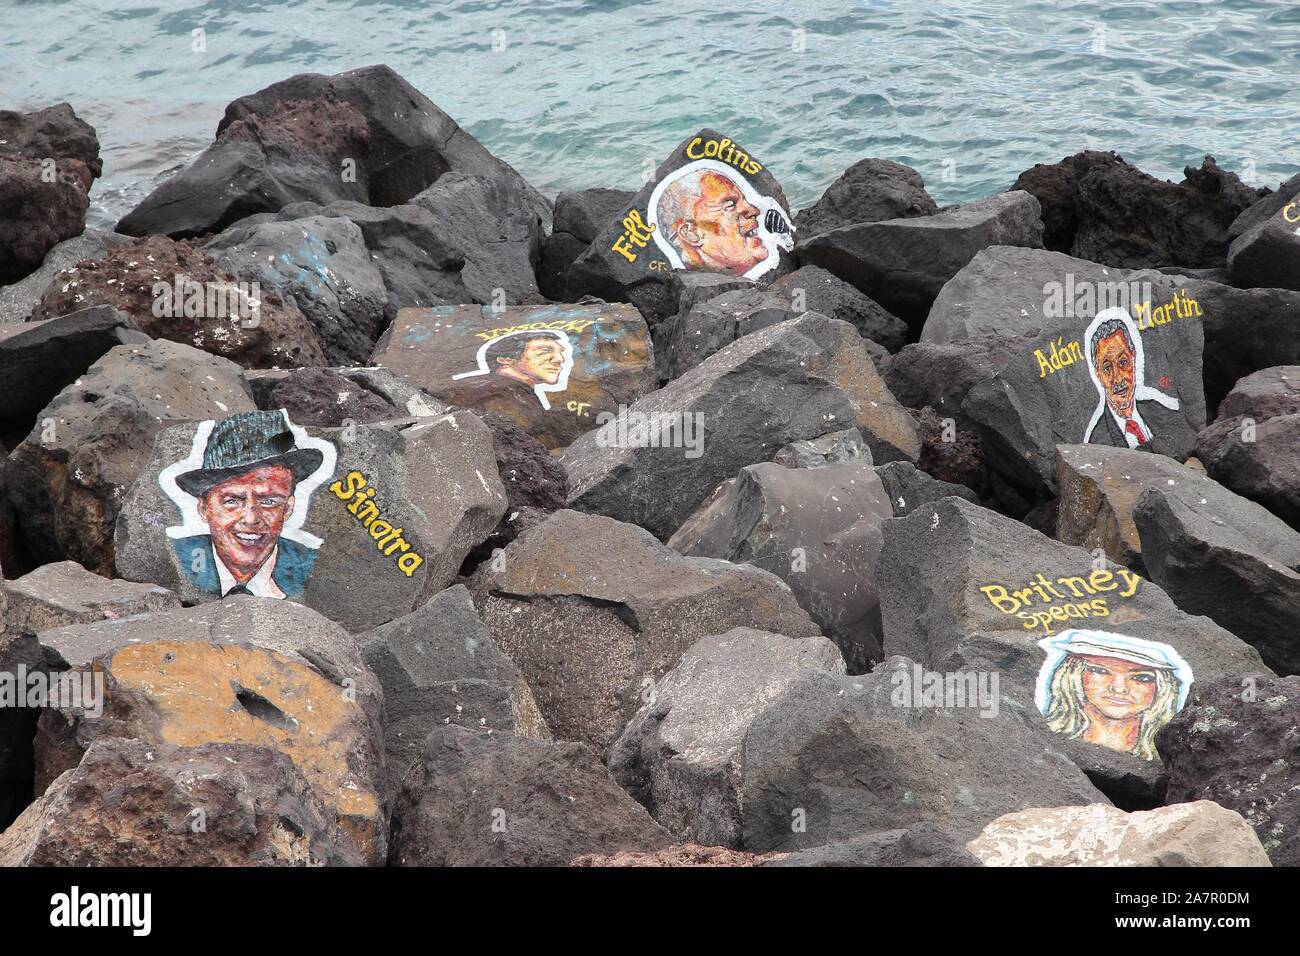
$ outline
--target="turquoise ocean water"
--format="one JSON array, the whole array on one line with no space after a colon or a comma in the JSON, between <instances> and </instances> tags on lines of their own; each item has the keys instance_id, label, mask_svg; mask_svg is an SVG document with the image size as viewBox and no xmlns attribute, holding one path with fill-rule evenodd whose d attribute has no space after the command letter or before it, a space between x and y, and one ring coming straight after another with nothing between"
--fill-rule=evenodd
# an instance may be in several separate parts
<instances>
[{"instance_id":1,"label":"turquoise ocean water","mask_svg":"<svg viewBox=\"0 0 1300 956\"><path fill-rule=\"evenodd\" d=\"M1111 148L1155 175L1176 179L1207 152L1254 185L1273 185L1300 170L1300 4L1293 0L1074 2L1070 0L814 0L808 2L651 0L387 0L136 3L131 0L0 0L0 106L27 109L65 100L98 129L107 170L93 193L92 223L109 224L139 200L157 178L208 144L227 101L300 71L331 73L382 61L396 69L544 192L599 186L635 187L664 152L701 125L715 126L741 142L779 177L794 208L809 204L849 164L868 155L893 159L917 167L940 204L968 200L1003 189L1025 168L1086 148ZM205 49L196 52L194 31L202 29Z\"/></svg>"}]
</instances>

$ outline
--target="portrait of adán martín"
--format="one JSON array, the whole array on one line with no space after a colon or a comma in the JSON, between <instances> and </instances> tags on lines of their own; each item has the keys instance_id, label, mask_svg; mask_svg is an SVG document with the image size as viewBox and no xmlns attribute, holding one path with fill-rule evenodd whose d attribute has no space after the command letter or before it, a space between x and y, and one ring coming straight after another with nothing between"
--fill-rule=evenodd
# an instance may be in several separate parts
<instances>
[{"instance_id":1,"label":"portrait of ad\u00e1n mart\u00edn","mask_svg":"<svg viewBox=\"0 0 1300 956\"><path fill-rule=\"evenodd\" d=\"M1153 437L1153 427L1162 428L1169 423L1166 410L1178 412L1180 405L1178 399L1144 383L1145 353L1140 332L1126 309L1115 307L1101 311L1087 327L1084 338L1090 377L1099 395L1098 403L1086 427L1083 439L1085 443L1103 443L1135 449L1149 444Z\"/></svg>"},{"instance_id":2,"label":"portrait of ad\u00e1n mart\u00edn","mask_svg":"<svg viewBox=\"0 0 1300 956\"><path fill-rule=\"evenodd\" d=\"M280 410L244 412L220 420L200 422L189 456L161 471L158 484L180 511L181 523L165 530L183 575L201 591L223 597L234 595L300 599L314 567L321 540L302 528L313 492L333 474L338 454L331 442L310 437Z\"/></svg>"}]
</instances>

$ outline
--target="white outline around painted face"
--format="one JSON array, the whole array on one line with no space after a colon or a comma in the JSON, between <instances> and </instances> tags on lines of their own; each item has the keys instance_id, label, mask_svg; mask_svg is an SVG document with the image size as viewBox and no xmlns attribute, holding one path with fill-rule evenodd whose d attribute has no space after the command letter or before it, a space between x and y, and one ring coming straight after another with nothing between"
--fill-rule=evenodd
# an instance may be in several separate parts
<instances>
[{"instance_id":1,"label":"white outline around painted face","mask_svg":"<svg viewBox=\"0 0 1300 956\"><path fill-rule=\"evenodd\" d=\"M776 211L793 232L789 214L775 200L758 194L748 180L734 169L716 160L700 159L668 174L652 191L646 213L656 243L675 270L722 272L754 279L778 267L781 252L793 249L792 235L768 233L765 222L767 212ZM667 212L672 222L662 219Z\"/></svg>"},{"instance_id":2,"label":"white outline around painted face","mask_svg":"<svg viewBox=\"0 0 1300 956\"><path fill-rule=\"evenodd\" d=\"M565 331L557 329L513 331L489 340L480 347L476 355L477 369L451 376L453 381L491 374L513 379L531 387L543 409L550 410L549 393L566 391L574 360L572 342ZM488 353L492 346L504 339L523 335L528 341L522 355L507 362L498 362L495 368L488 366ZM533 349L533 340L551 339L559 343L560 351L558 356L553 348L545 347Z\"/></svg>"}]
</instances>

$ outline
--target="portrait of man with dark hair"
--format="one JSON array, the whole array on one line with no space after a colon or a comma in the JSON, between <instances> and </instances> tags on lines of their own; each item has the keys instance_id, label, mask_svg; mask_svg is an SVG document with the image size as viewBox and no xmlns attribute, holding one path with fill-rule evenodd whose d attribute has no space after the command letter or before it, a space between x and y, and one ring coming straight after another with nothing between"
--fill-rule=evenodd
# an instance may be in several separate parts
<instances>
[{"instance_id":1,"label":"portrait of man with dark hair","mask_svg":"<svg viewBox=\"0 0 1300 956\"><path fill-rule=\"evenodd\" d=\"M1143 383L1144 355L1141 335L1126 308L1116 307L1100 312L1084 332L1089 374L1101 397L1084 433L1084 443L1095 443L1098 426L1104 423L1110 444L1118 446L1122 443L1134 449L1151 443L1152 431L1139 406L1139 402L1153 402L1166 409L1177 410L1180 404L1177 399Z\"/></svg>"},{"instance_id":2,"label":"portrait of man with dark hair","mask_svg":"<svg viewBox=\"0 0 1300 956\"><path fill-rule=\"evenodd\" d=\"M564 331L551 329L513 331L491 340L478 350L478 369L452 376L453 381L481 377L481 392L498 393L503 383L507 390L530 394L545 409L551 408L547 393L565 390L573 362L572 344Z\"/></svg>"},{"instance_id":3,"label":"portrait of man with dark hair","mask_svg":"<svg viewBox=\"0 0 1300 956\"><path fill-rule=\"evenodd\" d=\"M299 490L310 477L313 491L333 469L335 454L326 441L314 440L320 447L300 447L284 411L252 411L207 423L197 431L191 458L163 472L159 480L161 487L180 507L185 524L168 532L183 574L202 591L223 597L237 595L295 599L302 595L316 559L316 550L310 544L284 536L292 516L305 512L308 501ZM200 533L184 534L196 523L203 529ZM201 463L195 468L193 459L201 454Z\"/></svg>"}]
</instances>

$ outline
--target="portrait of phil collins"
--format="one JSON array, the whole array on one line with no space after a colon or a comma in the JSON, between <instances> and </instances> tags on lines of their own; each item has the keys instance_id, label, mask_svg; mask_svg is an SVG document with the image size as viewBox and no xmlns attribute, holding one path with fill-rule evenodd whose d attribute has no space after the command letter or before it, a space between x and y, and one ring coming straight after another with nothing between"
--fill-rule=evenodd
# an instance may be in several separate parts
<instances>
[{"instance_id":1,"label":"portrait of phil collins","mask_svg":"<svg viewBox=\"0 0 1300 956\"><path fill-rule=\"evenodd\" d=\"M748 181L726 165L712 160L698 160L665 177L650 195L648 216L656 242L675 269L718 272L754 279L777 267L781 250L793 250L793 226L784 209L772 199L758 195Z\"/></svg>"},{"instance_id":2,"label":"portrait of phil collins","mask_svg":"<svg viewBox=\"0 0 1300 956\"><path fill-rule=\"evenodd\" d=\"M1150 760L1157 758L1155 736L1183 707L1194 678L1191 668L1173 647L1162 643L1101 631L1072 629L1037 642L1047 655L1038 675L1035 700L1051 731Z\"/></svg>"},{"instance_id":3,"label":"portrait of phil collins","mask_svg":"<svg viewBox=\"0 0 1300 956\"><path fill-rule=\"evenodd\" d=\"M1179 400L1143 383L1144 357L1142 338L1129 313L1121 306L1101 311L1085 331L1089 372L1100 399L1085 431L1083 442L1094 443L1098 426L1104 423L1111 444L1118 447L1121 441L1131 449L1148 444L1152 437L1152 431L1139 406L1139 402L1153 402L1166 409L1179 410Z\"/></svg>"},{"instance_id":4,"label":"portrait of phil collins","mask_svg":"<svg viewBox=\"0 0 1300 956\"><path fill-rule=\"evenodd\" d=\"M284 410L243 412L220 420L200 423L189 457L163 470L158 484L180 509L182 525L166 529L183 575L200 590L223 597L232 595L300 599L314 566L321 540L301 529L312 493L332 474L338 453L329 441L311 438L291 424Z\"/></svg>"},{"instance_id":5,"label":"portrait of phil collins","mask_svg":"<svg viewBox=\"0 0 1300 956\"><path fill-rule=\"evenodd\" d=\"M506 334L486 342L477 353L477 369L452 376L453 381L488 375L532 392L544 409L551 408L547 392L565 391L573 364L573 347L568 335L560 330L525 330Z\"/></svg>"}]
</instances>

